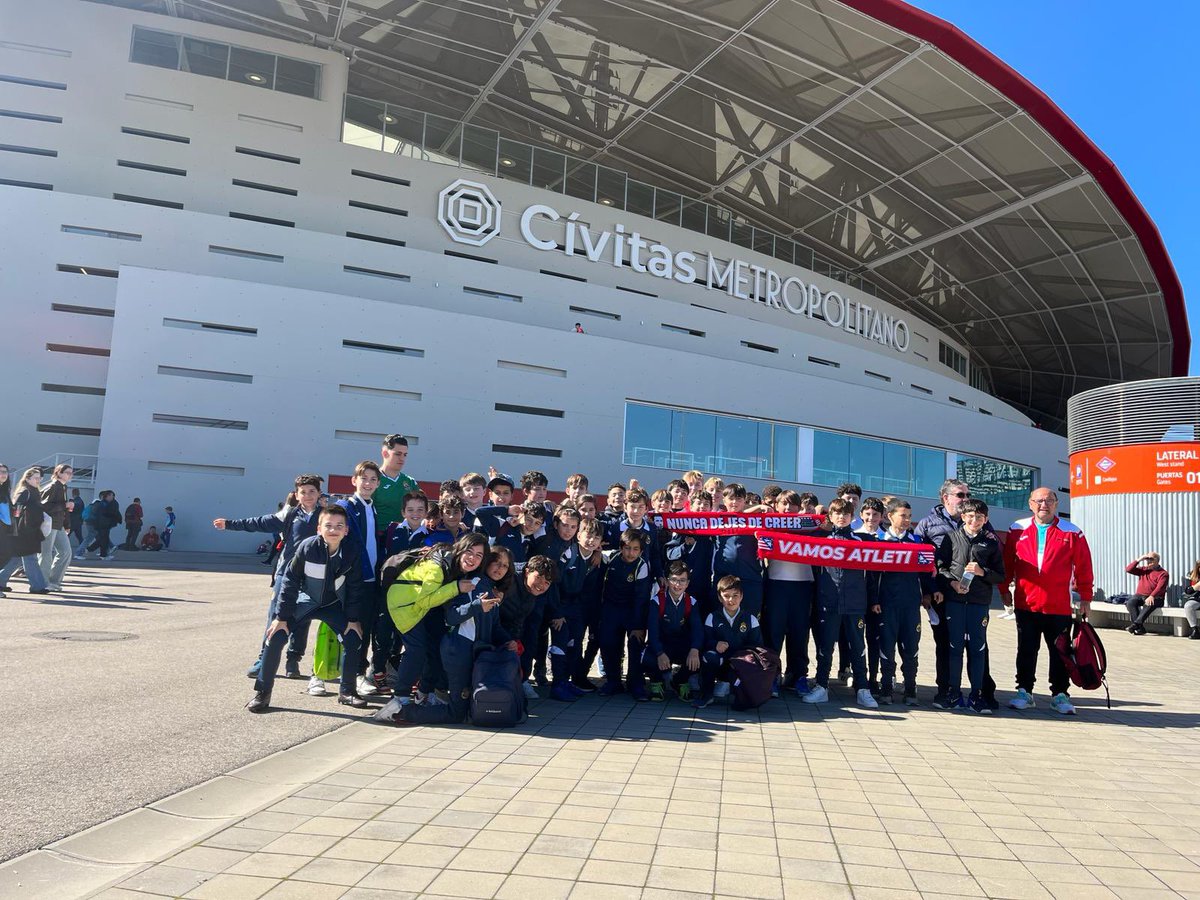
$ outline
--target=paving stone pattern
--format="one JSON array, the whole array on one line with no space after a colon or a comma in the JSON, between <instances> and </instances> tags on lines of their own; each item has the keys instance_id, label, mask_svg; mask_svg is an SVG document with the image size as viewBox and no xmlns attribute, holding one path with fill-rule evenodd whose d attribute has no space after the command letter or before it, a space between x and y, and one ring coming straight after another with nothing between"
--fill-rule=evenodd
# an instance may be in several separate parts
<instances>
[{"instance_id":1,"label":"paving stone pattern","mask_svg":"<svg viewBox=\"0 0 1200 900\"><path fill-rule=\"evenodd\" d=\"M680 703L636 705L626 698L585 698L571 706L539 701L529 722L517 730L398 729L387 745L99 894L103 898L187 897L213 900L456 897L485 898L828 898L991 897L1011 900L1200 897L1200 813L1192 784L1200 748L1195 676L1200 645L1181 639L1106 631L1115 697L1110 711L1097 693L1077 697L1079 716L1065 719L1047 710L1044 692L1036 711L985 716L892 706L869 712L832 702L814 709L790 698L744 714L717 705L699 714ZM991 634L993 668L1006 702L1014 640L1013 623L994 619ZM922 649L923 682L932 674L931 639ZM851 692L841 687L833 699L849 704Z\"/></svg>"}]
</instances>

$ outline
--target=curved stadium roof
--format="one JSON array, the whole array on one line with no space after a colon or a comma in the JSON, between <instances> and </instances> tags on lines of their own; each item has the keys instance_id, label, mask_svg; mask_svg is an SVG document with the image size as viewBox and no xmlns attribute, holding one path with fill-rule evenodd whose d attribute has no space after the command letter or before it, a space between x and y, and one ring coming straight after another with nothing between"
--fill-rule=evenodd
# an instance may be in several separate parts
<instances>
[{"instance_id":1,"label":"curved stadium roof","mask_svg":"<svg viewBox=\"0 0 1200 900\"><path fill-rule=\"evenodd\" d=\"M272 0L100 0L339 49L352 57L349 92L491 128L508 138L554 149L625 171L647 182L729 208L752 224L791 237L869 279L885 298L960 339L993 393L1049 429L1065 432L1067 398L1081 390L1119 381L1186 374L1190 342L1182 290L1157 229L1113 164L1043 93L959 30L898 0Z\"/></svg>"}]
</instances>

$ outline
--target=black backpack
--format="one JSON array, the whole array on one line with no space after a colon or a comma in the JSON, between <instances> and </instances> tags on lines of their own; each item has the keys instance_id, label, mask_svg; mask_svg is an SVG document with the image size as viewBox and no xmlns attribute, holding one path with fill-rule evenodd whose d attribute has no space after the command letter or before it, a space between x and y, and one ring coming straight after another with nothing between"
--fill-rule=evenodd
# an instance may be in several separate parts
<instances>
[{"instance_id":1,"label":"black backpack","mask_svg":"<svg viewBox=\"0 0 1200 900\"><path fill-rule=\"evenodd\" d=\"M729 659L728 664L732 672L733 680L731 687L731 708L738 711L756 708L763 705L770 699L774 681L779 677L781 668L779 656L772 650L760 647L748 649Z\"/></svg>"},{"instance_id":2,"label":"black backpack","mask_svg":"<svg viewBox=\"0 0 1200 900\"><path fill-rule=\"evenodd\" d=\"M396 582L403 571L418 562L430 558L435 559L447 574L449 571L452 559L450 545L438 544L433 546L408 549L387 558L382 565L379 578L382 592L386 595L388 589Z\"/></svg>"},{"instance_id":3,"label":"black backpack","mask_svg":"<svg viewBox=\"0 0 1200 900\"><path fill-rule=\"evenodd\" d=\"M513 727L523 721L526 713L519 658L514 652L506 650L484 650L476 656L472 674L471 691L471 720L474 725L482 727Z\"/></svg>"}]
</instances>

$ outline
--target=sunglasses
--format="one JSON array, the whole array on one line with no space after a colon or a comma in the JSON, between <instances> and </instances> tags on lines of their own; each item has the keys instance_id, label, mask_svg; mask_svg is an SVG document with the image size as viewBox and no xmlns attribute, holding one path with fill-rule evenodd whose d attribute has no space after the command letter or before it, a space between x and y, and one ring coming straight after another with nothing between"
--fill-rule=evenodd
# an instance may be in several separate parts
<instances>
[{"instance_id":1,"label":"sunglasses","mask_svg":"<svg viewBox=\"0 0 1200 900\"><path fill-rule=\"evenodd\" d=\"M968 492L956 492L950 495L960 499L965 499L970 498L971 494Z\"/></svg>"}]
</instances>

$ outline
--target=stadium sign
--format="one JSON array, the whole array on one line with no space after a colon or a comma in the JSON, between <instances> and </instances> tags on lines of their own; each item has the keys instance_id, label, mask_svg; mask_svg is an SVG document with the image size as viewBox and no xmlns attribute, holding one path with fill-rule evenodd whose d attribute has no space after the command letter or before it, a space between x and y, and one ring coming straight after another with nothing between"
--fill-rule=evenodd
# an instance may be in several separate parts
<instances>
[{"instance_id":1,"label":"stadium sign","mask_svg":"<svg viewBox=\"0 0 1200 900\"><path fill-rule=\"evenodd\" d=\"M580 212L565 214L546 204L534 204L525 208L518 219L521 238L534 249L577 257L684 284L698 284L707 289L724 292L731 297L757 303L811 319L820 318L827 325L904 353L908 350L912 333L904 320L833 290L822 291L819 287L796 276L784 276L773 269L737 258L722 260L710 252L701 254L688 250L674 250L664 244L645 240L639 232L619 223L600 231L580 219ZM481 246L498 233L501 216L500 203L486 186L479 183L458 179L439 194L439 222L455 242ZM545 223L559 223L553 236L545 236Z\"/></svg>"}]
</instances>

